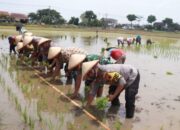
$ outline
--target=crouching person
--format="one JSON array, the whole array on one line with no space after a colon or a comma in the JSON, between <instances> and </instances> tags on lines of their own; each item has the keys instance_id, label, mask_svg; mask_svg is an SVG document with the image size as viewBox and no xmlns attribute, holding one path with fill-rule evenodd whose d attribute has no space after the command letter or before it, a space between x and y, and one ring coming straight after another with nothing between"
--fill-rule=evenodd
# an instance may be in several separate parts
<instances>
[{"instance_id":1,"label":"crouching person","mask_svg":"<svg viewBox=\"0 0 180 130\"><path fill-rule=\"evenodd\" d=\"M16 49L18 53L18 56L22 58L24 57L29 58L29 57L31 54L33 50L33 46L28 45L24 45L24 43L22 42L18 42L17 44L17 48Z\"/></svg>"},{"instance_id":2,"label":"crouching person","mask_svg":"<svg viewBox=\"0 0 180 130\"><path fill-rule=\"evenodd\" d=\"M68 66L69 60L72 54L87 54L86 51L85 51L82 49L73 47L69 48L52 47L51 47L48 54L48 60L53 60L51 67L51 69L55 67L55 71L53 73L53 78L54 80L56 75L57 76L59 74L60 70L64 68L66 75L66 76L68 79L69 80L73 78L74 78L73 73L72 74L69 70L68 72ZM65 68L64 66L65 63Z\"/></svg>"},{"instance_id":3,"label":"crouching person","mask_svg":"<svg viewBox=\"0 0 180 130\"><path fill-rule=\"evenodd\" d=\"M14 54L16 54L15 46L16 48L15 36L9 36L8 39L10 47L9 46L10 56L13 50Z\"/></svg>"},{"instance_id":4,"label":"crouching person","mask_svg":"<svg viewBox=\"0 0 180 130\"><path fill-rule=\"evenodd\" d=\"M97 85L97 84L102 83L110 85L116 86L116 87L113 92L108 95L109 101L113 102L112 101L117 99L122 91L125 90L126 110L126 116L127 118L131 118L134 116L135 106L135 97L138 92L140 77L139 73L137 69L130 65L119 64L115 64L101 65L97 63L99 62L98 60L96 61L86 62L82 64L82 74L83 80L84 80L90 77L95 79L93 83L91 85L93 86L88 98L87 105L87 106L91 105L92 102L94 98L94 93L95 95L98 86Z\"/></svg>"},{"instance_id":5,"label":"crouching person","mask_svg":"<svg viewBox=\"0 0 180 130\"><path fill-rule=\"evenodd\" d=\"M99 60L99 63L102 64L112 64L110 60L109 59L96 54L87 54L89 55L81 54L73 54L70 58L68 66L68 70L72 72L73 73L75 77L74 76L75 82L75 89L73 95L70 97L73 99L77 97L78 97L78 93L81 85L82 73L82 63L85 62L90 61ZM86 78L85 84L86 90L89 90L89 86L94 79L88 78L87 80ZM97 97L100 97L102 94L103 89L103 85L99 84L99 87L97 93Z\"/></svg>"}]
</instances>

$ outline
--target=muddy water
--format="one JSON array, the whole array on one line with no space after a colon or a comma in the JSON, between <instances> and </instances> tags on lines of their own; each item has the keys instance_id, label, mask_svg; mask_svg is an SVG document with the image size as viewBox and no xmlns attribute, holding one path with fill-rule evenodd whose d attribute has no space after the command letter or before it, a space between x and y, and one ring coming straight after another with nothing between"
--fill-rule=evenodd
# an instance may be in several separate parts
<instances>
[{"instance_id":1,"label":"muddy water","mask_svg":"<svg viewBox=\"0 0 180 130\"><path fill-rule=\"evenodd\" d=\"M90 112L112 129L117 129L119 120L122 124L120 129L125 130L161 130L159 129L167 130L171 129L176 130L180 130L180 90L179 86L180 74L180 40L176 39L155 37L143 37L143 42L141 46L133 45L129 47L126 46L122 48L126 51L127 57L126 64L131 64L139 69L141 76L140 88L137 96L135 117L130 120L125 119L124 97L124 93L121 94L120 99L122 104L120 108L109 108L104 112L95 110L94 107L89 109ZM85 129L104 129L89 118L79 109L74 106L56 92L37 77L32 70L22 65L17 65L13 62L15 58L8 59L6 58L2 58L3 63L7 60L7 64L1 66L1 77L4 77L5 81L10 84L8 87L13 87L12 91L18 98L23 110L26 108L29 116L34 120L36 129ZM73 35L66 33L59 37L53 38L53 46L69 47L72 46L84 48L86 50L90 53L100 53L102 47L113 46L117 46L116 37L108 37L108 42L103 41L106 37L101 36L97 38L93 36L85 36L80 33ZM64 77L63 77L54 84L60 90L67 94L71 93L74 85L67 85ZM2 46L0 46L1 52L7 53L8 47L7 39L1 40L0 42ZM146 46L145 42L147 38L151 38L155 43L150 46ZM22 114L16 110L18 114L15 115L18 119ZM107 95L107 89L106 88L103 95ZM80 104L84 103L82 101L76 100ZM81 93L83 93L83 84L81 88ZM14 120L14 124L19 125ZM49 81L50 81L50 78L45 78Z\"/></svg>"}]
</instances>

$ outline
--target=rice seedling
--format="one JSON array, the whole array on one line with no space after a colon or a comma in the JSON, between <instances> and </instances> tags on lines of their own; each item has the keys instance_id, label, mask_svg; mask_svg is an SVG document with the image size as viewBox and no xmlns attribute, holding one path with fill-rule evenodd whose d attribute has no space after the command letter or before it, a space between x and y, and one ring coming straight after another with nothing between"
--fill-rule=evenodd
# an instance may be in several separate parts
<instances>
[{"instance_id":1,"label":"rice seedling","mask_svg":"<svg viewBox=\"0 0 180 130\"><path fill-rule=\"evenodd\" d=\"M48 120L50 121L46 124L48 124L48 128L51 130L54 130L54 128L53 124L51 120Z\"/></svg>"},{"instance_id":2,"label":"rice seedling","mask_svg":"<svg viewBox=\"0 0 180 130\"><path fill-rule=\"evenodd\" d=\"M22 110L22 116L25 124L29 123L28 122L28 121L27 108L25 107L23 112Z\"/></svg>"},{"instance_id":3,"label":"rice seedling","mask_svg":"<svg viewBox=\"0 0 180 130\"><path fill-rule=\"evenodd\" d=\"M166 75L173 75L173 73L169 71L168 72L167 70Z\"/></svg>"},{"instance_id":4,"label":"rice seedling","mask_svg":"<svg viewBox=\"0 0 180 130\"><path fill-rule=\"evenodd\" d=\"M29 116L29 123L28 124L30 128L30 130L34 130L35 125L35 121Z\"/></svg>"},{"instance_id":5,"label":"rice seedling","mask_svg":"<svg viewBox=\"0 0 180 130\"><path fill-rule=\"evenodd\" d=\"M69 87L68 90L67 95L70 95L71 93L71 91Z\"/></svg>"},{"instance_id":6,"label":"rice seedling","mask_svg":"<svg viewBox=\"0 0 180 130\"><path fill-rule=\"evenodd\" d=\"M67 126L68 128L68 130L74 130L74 124L71 122L69 122Z\"/></svg>"},{"instance_id":7,"label":"rice seedling","mask_svg":"<svg viewBox=\"0 0 180 130\"><path fill-rule=\"evenodd\" d=\"M64 116L62 112L59 117L60 122L63 124L64 124Z\"/></svg>"},{"instance_id":8,"label":"rice seedling","mask_svg":"<svg viewBox=\"0 0 180 130\"><path fill-rule=\"evenodd\" d=\"M160 130L163 130L163 126L161 126Z\"/></svg>"},{"instance_id":9,"label":"rice seedling","mask_svg":"<svg viewBox=\"0 0 180 130\"><path fill-rule=\"evenodd\" d=\"M121 124L122 126L121 122L117 121L115 123L115 128L116 130L120 130L121 128Z\"/></svg>"},{"instance_id":10,"label":"rice seedling","mask_svg":"<svg viewBox=\"0 0 180 130\"><path fill-rule=\"evenodd\" d=\"M11 94L11 89L9 88L7 88L8 95L10 98Z\"/></svg>"},{"instance_id":11,"label":"rice seedling","mask_svg":"<svg viewBox=\"0 0 180 130\"><path fill-rule=\"evenodd\" d=\"M88 127L86 123L83 123L83 127L82 125L83 130L87 129Z\"/></svg>"},{"instance_id":12,"label":"rice seedling","mask_svg":"<svg viewBox=\"0 0 180 130\"><path fill-rule=\"evenodd\" d=\"M104 42L107 42L108 40L107 36L104 40Z\"/></svg>"},{"instance_id":13,"label":"rice seedling","mask_svg":"<svg viewBox=\"0 0 180 130\"><path fill-rule=\"evenodd\" d=\"M154 58L157 59L159 57L155 55L154 54Z\"/></svg>"},{"instance_id":14,"label":"rice seedling","mask_svg":"<svg viewBox=\"0 0 180 130\"><path fill-rule=\"evenodd\" d=\"M14 99L16 107L17 109L19 105L17 104L19 104L18 99L15 95Z\"/></svg>"},{"instance_id":15,"label":"rice seedling","mask_svg":"<svg viewBox=\"0 0 180 130\"><path fill-rule=\"evenodd\" d=\"M108 102L108 98L106 97L100 97L102 98L97 98L96 101L96 106L98 110L104 110L107 106Z\"/></svg>"},{"instance_id":16,"label":"rice seedling","mask_svg":"<svg viewBox=\"0 0 180 130\"><path fill-rule=\"evenodd\" d=\"M42 122L42 116L40 110L37 110L37 115L39 119L40 122Z\"/></svg>"},{"instance_id":17,"label":"rice seedling","mask_svg":"<svg viewBox=\"0 0 180 130\"><path fill-rule=\"evenodd\" d=\"M82 107L83 105L84 107L86 100L86 98L85 97L81 98Z\"/></svg>"},{"instance_id":18,"label":"rice seedling","mask_svg":"<svg viewBox=\"0 0 180 130\"><path fill-rule=\"evenodd\" d=\"M28 86L26 85L21 85L21 89L23 93L27 93L28 91Z\"/></svg>"}]
</instances>

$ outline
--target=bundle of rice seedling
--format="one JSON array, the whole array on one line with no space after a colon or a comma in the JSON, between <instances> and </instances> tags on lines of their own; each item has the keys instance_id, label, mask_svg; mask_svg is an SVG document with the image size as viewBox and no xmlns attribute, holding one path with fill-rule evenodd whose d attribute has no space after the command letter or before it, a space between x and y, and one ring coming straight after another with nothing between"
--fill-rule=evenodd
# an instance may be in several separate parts
<instances>
[{"instance_id":1,"label":"bundle of rice seedling","mask_svg":"<svg viewBox=\"0 0 180 130\"><path fill-rule=\"evenodd\" d=\"M97 109L102 110L104 110L107 106L108 102L108 98L106 97L100 97L102 98L97 98L96 101L96 105Z\"/></svg>"}]
</instances>

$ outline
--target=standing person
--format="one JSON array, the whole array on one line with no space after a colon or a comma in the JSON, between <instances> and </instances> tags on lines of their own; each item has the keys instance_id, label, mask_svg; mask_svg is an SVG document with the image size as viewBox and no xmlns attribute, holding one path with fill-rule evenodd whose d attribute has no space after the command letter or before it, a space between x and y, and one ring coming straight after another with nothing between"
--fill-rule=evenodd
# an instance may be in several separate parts
<instances>
[{"instance_id":1,"label":"standing person","mask_svg":"<svg viewBox=\"0 0 180 130\"><path fill-rule=\"evenodd\" d=\"M16 31L20 32L18 33L21 34L22 34L22 31L21 30L23 26L21 23L18 23L16 26Z\"/></svg>"},{"instance_id":2,"label":"standing person","mask_svg":"<svg viewBox=\"0 0 180 130\"><path fill-rule=\"evenodd\" d=\"M124 51L121 49L113 47L108 47L110 48L106 48L106 52L107 50L109 52L108 57L109 57L113 58L116 62L114 63L119 64L124 64L126 59L126 55Z\"/></svg>"},{"instance_id":3,"label":"standing person","mask_svg":"<svg viewBox=\"0 0 180 130\"><path fill-rule=\"evenodd\" d=\"M13 50L14 54L16 54L15 46L16 48L15 36L9 36L8 39L10 47L9 46L10 56Z\"/></svg>"},{"instance_id":4,"label":"standing person","mask_svg":"<svg viewBox=\"0 0 180 130\"><path fill-rule=\"evenodd\" d=\"M82 74L83 80L87 79L89 77L93 78L96 80L91 84L93 87L88 97L87 106L89 106L92 102L93 100L97 90L97 84L102 83L111 85L115 85L116 87L114 91L115 92L108 95L109 101L113 101L123 90L125 90L125 94L126 106L125 104L126 110L126 116L127 118L131 118L134 116L135 104L135 97L138 92L140 79L140 75L138 70L134 67L130 65L122 64L117 64L99 65L98 62L100 61L96 60L98 61L92 61L83 63L82 68Z\"/></svg>"},{"instance_id":5,"label":"standing person","mask_svg":"<svg viewBox=\"0 0 180 130\"><path fill-rule=\"evenodd\" d=\"M77 97L78 97L78 93L81 85L82 73L82 63L85 62L90 61L99 60L99 63L102 64L112 64L112 63L109 59L104 57L105 56L100 56L96 54L87 54L89 55L81 54L74 54L72 55L71 55L68 66L68 69L70 72L71 70L74 75L75 83L75 88L72 96L70 97L73 99ZM86 79L85 84L86 89L88 90L89 88L90 83L95 79L88 78L90 79ZM103 89L103 85L99 84L99 88L97 94L97 95L99 98L102 94Z\"/></svg>"},{"instance_id":6,"label":"standing person","mask_svg":"<svg viewBox=\"0 0 180 130\"><path fill-rule=\"evenodd\" d=\"M136 46L139 42L139 45L141 45L141 37L142 36L138 35L136 37Z\"/></svg>"}]
</instances>

